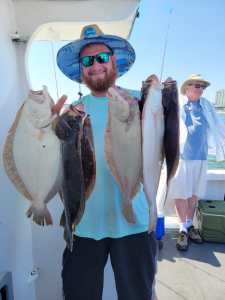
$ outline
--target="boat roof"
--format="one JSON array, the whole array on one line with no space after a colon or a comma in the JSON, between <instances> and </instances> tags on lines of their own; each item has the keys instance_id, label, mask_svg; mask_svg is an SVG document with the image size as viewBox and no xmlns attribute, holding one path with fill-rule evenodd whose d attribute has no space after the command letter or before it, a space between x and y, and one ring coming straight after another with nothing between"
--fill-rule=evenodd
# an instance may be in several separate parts
<instances>
[{"instance_id":1,"label":"boat roof","mask_svg":"<svg viewBox=\"0 0 225 300\"><path fill-rule=\"evenodd\" d=\"M32 40L49 41L68 41L76 39L80 37L81 28L86 25L95 23L99 25L103 32L110 34L115 34L125 38L129 38L135 19L138 14L138 8L140 0L85 0L25 0L14 0L13 2L15 10L15 22L14 26L15 30L23 40L27 40L32 37Z\"/></svg>"}]
</instances>

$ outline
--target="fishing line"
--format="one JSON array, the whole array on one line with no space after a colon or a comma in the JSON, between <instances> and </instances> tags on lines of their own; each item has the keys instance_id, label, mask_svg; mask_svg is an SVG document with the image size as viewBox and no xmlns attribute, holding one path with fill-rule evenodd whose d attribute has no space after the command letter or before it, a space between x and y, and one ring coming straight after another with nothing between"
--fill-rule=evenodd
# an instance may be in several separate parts
<instances>
[{"instance_id":1,"label":"fishing line","mask_svg":"<svg viewBox=\"0 0 225 300\"><path fill-rule=\"evenodd\" d=\"M81 101L81 99L83 95L81 87L81 85L79 82L79 92L78 90L79 100L77 101Z\"/></svg>"},{"instance_id":2,"label":"fishing line","mask_svg":"<svg viewBox=\"0 0 225 300\"><path fill-rule=\"evenodd\" d=\"M53 65L53 71L55 80L56 86L57 99L59 99L58 83L57 79L56 70L55 63L55 59L54 46L53 41L50 42L52 55Z\"/></svg>"},{"instance_id":3,"label":"fishing line","mask_svg":"<svg viewBox=\"0 0 225 300\"><path fill-rule=\"evenodd\" d=\"M162 62L161 67L160 78L160 82L162 81L163 71L164 71L165 59L167 47L168 41L169 31L171 23L171 17L173 12L173 8L171 8L169 12L169 16L167 28L165 39L164 47L163 51Z\"/></svg>"}]
</instances>

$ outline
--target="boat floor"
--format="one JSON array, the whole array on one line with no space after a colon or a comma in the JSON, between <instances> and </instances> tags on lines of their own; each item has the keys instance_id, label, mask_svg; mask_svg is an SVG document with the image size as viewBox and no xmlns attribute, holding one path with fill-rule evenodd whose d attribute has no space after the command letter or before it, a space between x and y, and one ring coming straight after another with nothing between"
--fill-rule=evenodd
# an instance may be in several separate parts
<instances>
[{"instance_id":1,"label":"boat floor","mask_svg":"<svg viewBox=\"0 0 225 300\"><path fill-rule=\"evenodd\" d=\"M178 233L178 223L176 218L171 217L166 219L166 233L163 239L163 248L159 251L158 262L158 267L156 279L156 293L159 300L225 300L225 244L209 243L198 245L191 243L187 252L181 252L176 249L176 240ZM114 276L108 261L105 272L108 279L104 282L105 286L103 293L103 300L116 300L117 298L115 289Z\"/></svg>"},{"instance_id":2,"label":"boat floor","mask_svg":"<svg viewBox=\"0 0 225 300\"><path fill-rule=\"evenodd\" d=\"M206 243L199 245L191 243L187 252L181 252L176 249L176 241L178 233L177 218L167 218L166 225L166 233L163 239L163 248L159 252L156 286L157 295L159 300L225 300L225 244L210 243Z\"/></svg>"}]
</instances>

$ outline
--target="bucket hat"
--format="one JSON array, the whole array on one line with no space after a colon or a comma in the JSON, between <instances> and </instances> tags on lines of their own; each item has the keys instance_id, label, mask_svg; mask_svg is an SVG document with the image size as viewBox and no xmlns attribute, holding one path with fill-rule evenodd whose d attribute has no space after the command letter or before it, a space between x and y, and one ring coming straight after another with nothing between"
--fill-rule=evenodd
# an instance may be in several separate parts
<instances>
[{"instance_id":1,"label":"bucket hat","mask_svg":"<svg viewBox=\"0 0 225 300\"><path fill-rule=\"evenodd\" d=\"M65 45L61 48L59 50L57 54L57 64L59 68L67 77L76 82L81 83L82 81L81 77L80 60L80 53L82 49L86 46L90 44L104 44L112 50L115 56L117 69L118 77L121 76L127 72L133 64L135 60L135 52L133 48L127 40L118 36L112 35L108 35L104 34L96 24L86 26L82 29L80 39L78 39Z\"/></svg>"}]
</instances>

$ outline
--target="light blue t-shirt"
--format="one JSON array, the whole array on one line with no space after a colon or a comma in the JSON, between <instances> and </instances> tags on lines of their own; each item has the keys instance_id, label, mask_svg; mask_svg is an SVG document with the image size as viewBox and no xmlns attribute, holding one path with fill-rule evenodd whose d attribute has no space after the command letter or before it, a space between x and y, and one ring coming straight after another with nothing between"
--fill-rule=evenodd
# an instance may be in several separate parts
<instances>
[{"instance_id":1,"label":"light blue t-shirt","mask_svg":"<svg viewBox=\"0 0 225 300\"><path fill-rule=\"evenodd\" d=\"M84 104L85 110L90 116L92 126L96 159L96 181L94 189L90 197L86 202L86 206L84 214L80 222L77 226L75 231L76 235L83 237L88 237L97 240L108 237L117 238L141 232L147 231L149 218L149 208L144 194L143 189L138 193L132 201L134 210L136 217L136 224L131 224L127 222L122 212L122 196L119 187L111 173L105 159L104 152L104 136L108 118L108 98L104 97L96 97L89 95L82 98L82 103Z\"/></svg>"},{"instance_id":2,"label":"light blue t-shirt","mask_svg":"<svg viewBox=\"0 0 225 300\"><path fill-rule=\"evenodd\" d=\"M185 120L185 124L187 128L187 136L183 152L180 157L185 160L207 160L208 151L207 132L208 125L200 104L200 100L196 101L188 101L188 103L184 105L184 109L186 117Z\"/></svg>"}]
</instances>

